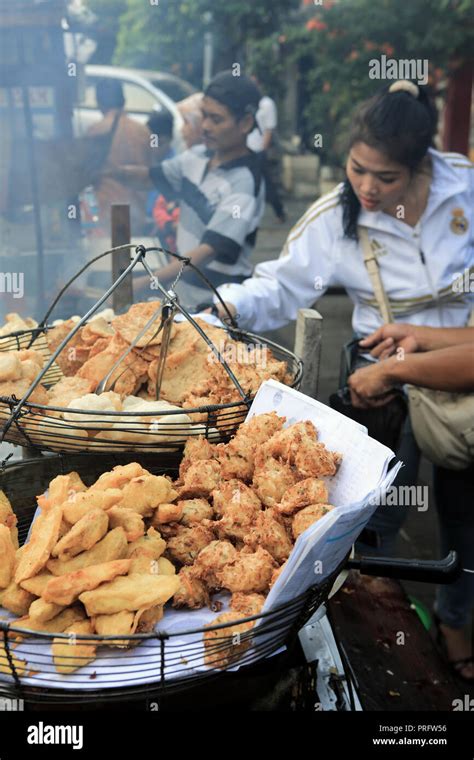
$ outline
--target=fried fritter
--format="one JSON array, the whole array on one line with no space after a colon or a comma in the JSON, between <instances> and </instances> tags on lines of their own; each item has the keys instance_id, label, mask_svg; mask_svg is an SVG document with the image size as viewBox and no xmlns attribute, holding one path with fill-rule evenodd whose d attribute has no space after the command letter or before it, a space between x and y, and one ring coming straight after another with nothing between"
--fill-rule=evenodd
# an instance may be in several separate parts
<instances>
[{"instance_id":1,"label":"fried fritter","mask_svg":"<svg viewBox=\"0 0 474 760\"><path fill-rule=\"evenodd\" d=\"M180 490L180 498L207 497L217 487L221 480L221 466L219 462L213 459L204 460L191 464L187 470L184 477L184 484Z\"/></svg>"},{"instance_id":2,"label":"fried fritter","mask_svg":"<svg viewBox=\"0 0 474 760\"><path fill-rule=\"evenodd\" d=\"M183 456L179 469L179 478L181 482L184 481L184 477L186 472L193 463L214 458L217 453L216 450L216 446L210 443L207 439L202 436L190 436L186 441L184 449Z\"/></svg>"},{"instance_id":3,"label":"fried fritter","mask_svg":"<svg viewBox=\"0 0 474 760\"><path fill-rule=\"evenodd\" d=\"M185 607L192 609L197 609L210 605L210 600L209 593L204 583L197 577L193 566L183 566L177 576L180 582L180 586L174 595L172 606L176 608Z\"/></svg>"},{"instance_id":4,"label":"fried fritter","mask_svg":"<svg viewBox=\"0 0 474 760\"><path fill-rule=\"evenodd\" d=\"M217 616L207 627L235 623L225 628L207 631L203 634L205 651L204 659L206 666L222 669L229 667L239 659L249 648L251 644L250 638L246 635L254 625L254 621L238 623L242 616L234 610Z\"/></svg>"},{"instance_id":5,"label":"fried fritter","mask_svg":"<svg viewBox=\"0 0 474 760\"><path fill-rule=\"evenodd\" d=\"M297 479L296 473L289 465L271 458L267 459L257 455L252 485L258 496L266 507L273 507L280 503L285 492L296 483Z\"/></svg>"},{"instance_id":6,"label":"fried fritter","mask_svg":"<svg viewBox=\"0 0 474 760\"><path fill-rule=\"evenodd\" d=\"M327 503L328 499L328 490L324 481L316 478L306 478L288 489L284 494L280 503L276 507L279 512L286 515L291 515L310 504Z\"/></svg>"},{"instance_id":7,"label":"fried fritter","mask_svg":"<svg viewBox=\"0 0 474 760\"><path fill-rule=\"evenodd\" d=\"M259 513L243 540L251 549L255 550L260 546L272 555L273 558L279 563L284 562L288 557L292 549L293 545L284 525L279 518L278 514L271 508Z\"/></svg>"},{"instance_id":8,"label":"fried fritter","mask_svg":"<svg viewBox=\"0 0 474 760\"><path fill-rule=\"evenodd\" d=\"M318 503L310 505L302 509L294 515L292 522L292 531L295 539L315 522L316 522L334 508L332 505Z\"/></svg>"},{"instance_id":9,"label":"fried fritter","mask_svg":"<svg viewBox=\"0 0 474 760\"><path fill-rule=\"evenodd\" d=\"M195 499L181 500L177 502L182 511L182 515L180 519L181 524L190 527L205 520L211 520L214 516L214 512L213 508L206 499L200 498Z\"/></svg>"},{"instance_id":10,"label":"fried fritter","mask_svg":"<svg viewBox=\"0 0 474 760\"><path fill-rule=\"evenodd\" d=\"M216 573L222 570L225 566L234 562L238 556L238 552L231 542L226 540L212 540L198 555L194 564L193 569L197 576L206 583L209 588L213 590L221 588L221 584L217 577Z\"/></svg>"},{"instance_id":11,"label":"fried fritter","mask_svg":"<svg viewBox=\"0 0 474 760\"><path fill-rule=\"evenodd\" d=\"M231 564L226 565L222 570L217 572L216 574L221 586L234 593L239 591L244 593L259 592L264 592L268 590L272 574L277 565L271 554L259 546L255 553L246 553L245 550L240 551L236 560Z\"/></svg>"},{"instance_id":12,"label":"fried fritter","mask_svg":"<svg viewBox=\"0 0 474 760\"><path fill-rule=\"evenodd\" d=\"M265 602L265 596L257 593L246 594L239 592L237 592L232 595L230 606L231 610L240 613L245 617L250 617L259 614Z\"/></svg>"},{"instance_id":13,"label":"fried fritter","mask_svg":"<svg viewBox=\"0 0 474 760\"><path fill-rule=\"evenodd\" d=\"M167 544L167 552L172 560L176 561L184 565L189 565L193 564L200 551L214 540L214 534L211 528L198 524L190 528L184 527L180 527L176 535L170 539Z\"/></svg>"}]
</instances>

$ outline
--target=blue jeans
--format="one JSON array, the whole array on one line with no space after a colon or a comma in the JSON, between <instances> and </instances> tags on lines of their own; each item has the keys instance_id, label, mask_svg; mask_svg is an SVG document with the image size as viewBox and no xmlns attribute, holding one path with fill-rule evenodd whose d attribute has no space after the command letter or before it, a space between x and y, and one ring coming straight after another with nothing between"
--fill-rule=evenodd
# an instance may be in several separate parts
<instances>
[{"instance_id":1,"label":"blue jeans","mask_svg":"<svg viewBox=\"0 0 474 760\"><path fill-rule=\"evenodd\" d=\"M434 467L434 484L436 504L440 523L441 551L444 557L451 548L458 552L463 571L459 579L451 584L438 587L435 604L435 609L441 621L452 628L463 628L468 624L474 609L474 465L463 471L448 470L440 467Z\"/></svg>"}]
</instances>

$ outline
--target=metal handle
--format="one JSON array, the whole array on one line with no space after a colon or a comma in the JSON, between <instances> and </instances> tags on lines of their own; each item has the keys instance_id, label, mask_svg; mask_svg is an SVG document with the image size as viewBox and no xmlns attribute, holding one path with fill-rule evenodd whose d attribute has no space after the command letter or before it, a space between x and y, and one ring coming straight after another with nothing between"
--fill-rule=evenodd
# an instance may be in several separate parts
<instances>
[{"instance_id":1,"label":"metal handle","mask_svg":"<svg viewBox=\"0 0 474 760\"><path fill-rule=\"evenodd\" d=\"M389 557L378 557L364 556L357 559L349 559L347 565L349 569L359 570L362 574L437 584L450 584L461 575L462 570L457 552L451 550L445 558L437 560L402 559Z\"/></svg>"}]
</instances>

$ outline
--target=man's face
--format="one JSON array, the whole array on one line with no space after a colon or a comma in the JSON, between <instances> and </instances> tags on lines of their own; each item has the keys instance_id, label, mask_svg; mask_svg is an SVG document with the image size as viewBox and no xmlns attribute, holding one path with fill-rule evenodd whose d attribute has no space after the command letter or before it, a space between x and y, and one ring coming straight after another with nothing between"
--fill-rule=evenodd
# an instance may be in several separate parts
<instances>
[{"instance_id":1,"label":"man's face","mask_svg":"<svg viewBox=\"0 0 474 760\"><path fill-rule=\"evenodd\" d=\"M203 120L202 124L203 140L207 148L215 152L219 152L224 153L246 145L246 138L249 131L251 117L247 116L239 121L226 106L207 96L202 99L202 107Z\"/></svg>"}]
</instances>

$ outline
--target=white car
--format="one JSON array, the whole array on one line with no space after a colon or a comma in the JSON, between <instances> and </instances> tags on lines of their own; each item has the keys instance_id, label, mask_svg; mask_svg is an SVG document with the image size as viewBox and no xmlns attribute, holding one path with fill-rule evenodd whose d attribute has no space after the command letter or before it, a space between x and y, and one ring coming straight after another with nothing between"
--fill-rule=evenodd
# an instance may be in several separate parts
<instances>
[{"instance_id":1,"label":"white car","mask_svg":"<svg viewBox=\"0 0 474 760\"><path fill-rule=\"evenodd\" d=\"M172 114L174 123L173 136L173 147L179 153L185 146L181 133L183 119L174 100L157 85L161 84L175 97L182 99L196 91L191 85L172 75L149 71L143 71L118 67L86 64L84 68L84 75L78 90L78 97L74 110L73 121L74 135L83 136L92 124L100 120L103 116L97 106L95 91L98 80L105 78L118 79L122 84L125 101L125 110L129 116L145 124L152 113L167 110Z\"/></svg>"}]
</instances>

